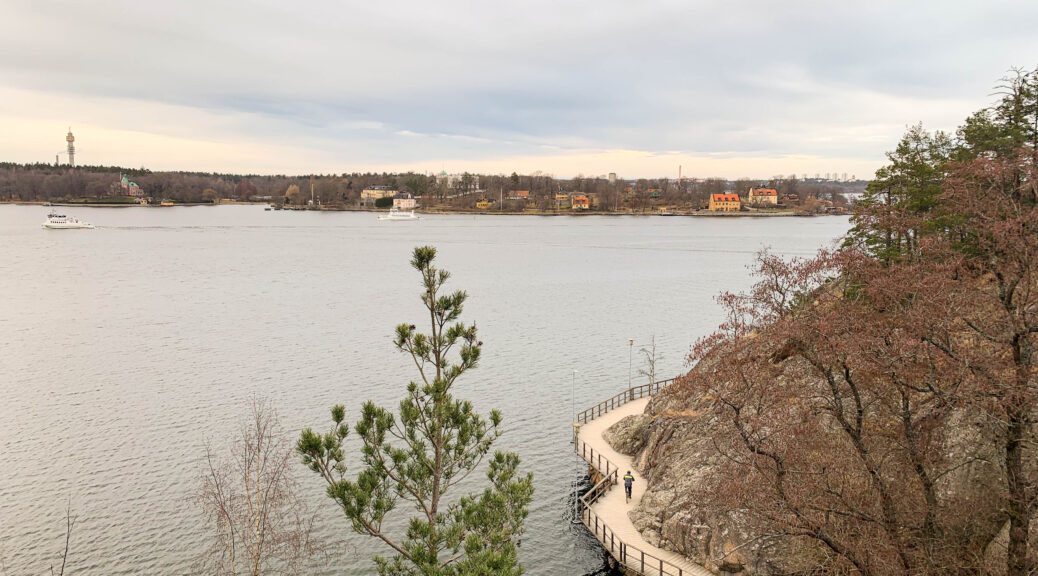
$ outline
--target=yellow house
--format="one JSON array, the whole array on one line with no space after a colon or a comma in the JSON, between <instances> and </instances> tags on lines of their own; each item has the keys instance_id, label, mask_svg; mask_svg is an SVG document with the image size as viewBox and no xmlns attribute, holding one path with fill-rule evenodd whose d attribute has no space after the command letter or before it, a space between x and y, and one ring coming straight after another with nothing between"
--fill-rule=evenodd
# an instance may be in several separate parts
<instances>
[{"instance_id":1,"label":"yellow house","mask_svg":"<svg viewBox=\"0 0 1038 576\"><path fill-rule=\"evenodd\" d=\"M363 189L361 193L361 199L370 199L370 200L386 198L391 198L398 194L396 190L389 186L370 186L370 187Z\"/></svg>"},{"instance_id":2,"label":"yellow house","mask_svg":"<svg viewBox=\"0 0 1038 576\"><path fill-rule=\"evenodd\" d=\"M485 199L484 199L477 202L476 205L477 209L484 210L488 209L492 206L493 202Z\"/></svg>"},{"instance_id":3,"label":"yellow house","mask_svg":"<svg viewBox=\"0 0 1038 576\"><path fill-rule=\"evenodd\" d=\"M778 196L777 190L766 188L750 188L747 199L747 203L752 204L768 204L775 205L777 204Z\"/></svg>"},{"instance_id":4,"label":"yellow house","mask_svg":"<svg viewBox=\"0 0 1038 576\"><path fill-rule=\"evenodd\" d=\"M709 211L739 211L741 208L741 203L738 194L711 194L709 202Z\"/></svg>"}]
</instances>

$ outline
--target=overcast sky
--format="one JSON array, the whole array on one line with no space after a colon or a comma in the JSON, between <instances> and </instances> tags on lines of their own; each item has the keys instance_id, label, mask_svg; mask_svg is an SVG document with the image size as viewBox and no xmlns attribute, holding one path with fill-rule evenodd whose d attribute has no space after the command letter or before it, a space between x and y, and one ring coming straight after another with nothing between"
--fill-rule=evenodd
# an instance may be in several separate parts
<instances>
[{"instance_id":1,"label":"overcast sky","mask_svg":"<svg viewBox=\"0 0 1038 576\"><path fill-rule=\"evenodd\" d=\"M284 1L0 0L0 161L54 161L70 125L76 137L77 163L205 171L300 174L395 170L502 173L543 171L561 177L615 173L627 177L676 176L680 164L686 176L760 177L833 172L869 177L909 124L922 121L928 129L953 130L970 113L993 102L994 84L1014 66L1032 69L1038 64L1038 2L978 1L612 1Z\"/></svg>"}]
</instances>

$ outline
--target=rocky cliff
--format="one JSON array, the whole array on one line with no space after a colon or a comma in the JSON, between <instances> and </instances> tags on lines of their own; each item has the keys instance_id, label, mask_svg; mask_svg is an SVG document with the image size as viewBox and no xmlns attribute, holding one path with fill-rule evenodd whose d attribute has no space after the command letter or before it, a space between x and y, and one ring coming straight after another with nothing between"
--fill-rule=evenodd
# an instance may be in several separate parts
<instances>
[{"instance_id":1,"label":"rocky cliff","mask_svg":"<svg viewBox=\"0 0 1038 576\"><path fill-rule=\"evenodd\" d=\"M764 576L815 572L826 562L827 553L815 540L762 533L742 511L701 507L702 488L740 482L740 478L721 478L724 457L714 441L719 424L712 397L692 393L687 387L674 386L653 397L643 414L626 418L609 429L603 436L616 450L634 457L634 463L650 486L639 506L629 514L634 524L649 542L683 554L717 573ZM956 431L945 439L941 448L950 456L947 461L967 463L943 474L939 482L940 496L947 506L959 506L977 513L963 516L970 524L947 526L980 543L981 553L997 558L999 553L997 535L1005 520L998 510L998 500L984 487L999 485L1003 471L991 439L998 428L961 410L952 417L951 428ZM795 359L783 359L778 378L806 378L810 371L802 370ZM693 371L711 372L716 365L708 359L701 362Z\"/></svg>"}]
</instances>

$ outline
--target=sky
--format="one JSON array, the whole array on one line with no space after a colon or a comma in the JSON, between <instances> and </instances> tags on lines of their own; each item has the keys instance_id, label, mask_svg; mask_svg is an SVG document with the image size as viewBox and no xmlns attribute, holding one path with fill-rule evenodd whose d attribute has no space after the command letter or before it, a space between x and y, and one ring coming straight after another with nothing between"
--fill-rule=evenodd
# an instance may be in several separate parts
<instances>
[{"instance_id":1,"label":"sky","mask_svg":"<svg viewBox=\"0 0 1038 576\"><path fill-rule=\"evenodd\" d=\"M732 178L835 173L869 178L909 125L921 122L927 129L953 131L969 114L994 102L997 82L1013 68L1038 67L1038 1L740 1L486 0L395 1L93 0L89 1L0 0L0 162L53 162L70 127L76 137L76 163L212 172L294 174L390 171L550 174L563 178L614 173L627 178L683 176Z\"/></svg>"}]
</instances>

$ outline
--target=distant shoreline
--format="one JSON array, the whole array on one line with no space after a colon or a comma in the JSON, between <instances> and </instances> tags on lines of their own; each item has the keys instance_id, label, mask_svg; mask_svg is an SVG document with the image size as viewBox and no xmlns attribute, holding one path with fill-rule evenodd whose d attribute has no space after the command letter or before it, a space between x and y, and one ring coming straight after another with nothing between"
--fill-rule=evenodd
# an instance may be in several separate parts
<instances>
[{"instance_id":1,"label":"distant shoreline","mask_svg":"<svg viewBox=\"0 0 1038 576\"><path fill-rule=\"evenodd\" d=\"M416 213L426 215L543 216L638 216L730 218L741 217L761 217L765 218L786 217L846 216L851 213L806 213L789 210L748 211L730 212L712 212L706 209L689 212L615 212L581 211L490 211L435 209L426 210L416 209ZM157 204L117 203L38 202L16 201L0 201L0 205L47 206L81 208L163 208L196 206L269 206L269 202L248 202L194 203L178 203L173 206L161 206ZM364 212L376 214L385 212L385 209L376 209L352 207L326 207L293 206L283 208L275 211L340 212Z\"/></svg>"}]
</instances>

